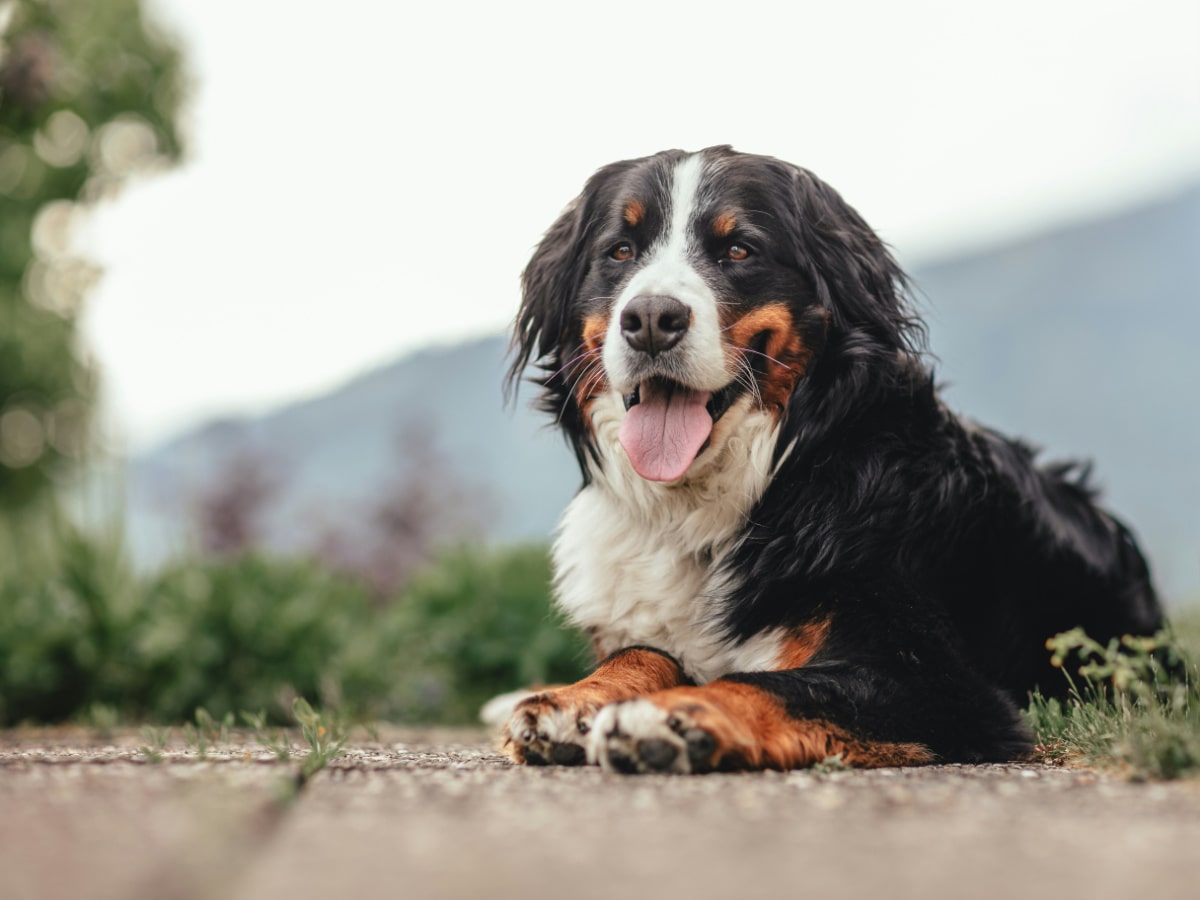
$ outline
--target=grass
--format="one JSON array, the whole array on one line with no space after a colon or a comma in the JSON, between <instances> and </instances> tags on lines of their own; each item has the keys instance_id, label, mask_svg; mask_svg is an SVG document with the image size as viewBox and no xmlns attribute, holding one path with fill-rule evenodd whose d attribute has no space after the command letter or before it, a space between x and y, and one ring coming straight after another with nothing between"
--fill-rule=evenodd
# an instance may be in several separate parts
<instances>
[{"instance_id":1,"label":"grass","mask_svg":"<svg viewBox=\"0 0 1200 900\"><path fill-rule=\"evenodd\" d=\"M256 740L275 755L276 761L285 762L291 758L292 742L288 732L271 726L264 711L253 713L242 711L241 716L246 725L252 729Z\"/></svg>"},{"instance_id":2,"label":"grass","mask_svg":"<svg viewBox=\"0 0 1200 900\"><path fill-rule=\"evenodd\" d=\"M1065 701L1033 695L1027 714L1037 739L1040 755L1047 761L1081 764L1115 772L1133 779L1165 780L1200 775L1200 672L1194 662L1200 623L1184 620L1175 630L1165 630L1149 638L1125 637L1101 645L1079 629L1064 632L1046 642L1054 664L1063 668L1072 685Z\"/></svg>"},{"instance_id":3,"label":"grass","mask_svg":"<svg viewBox=\"0 0 1200 900\"><path fill-rule=\"evenodd\" d=\"M292 707L292 718L308 751L288 774L279 781L275 791L275 799L283 806L295 800L311 778L324 769L340 754L349 738L349 727L336 715L315 710L304 698L296 698ZM233 732L234 718L230 713L218 720L202 707L195 710L194 721L183 724L183 735L186 746L196 754L196 761L207 761L211 750L238 738ZM243 711L240 716L250 730L251 737L273 753L277 764L288 765L293 759L293 735L289 729L273 726L264 712L251 713ZM141 732L143 742L137 750L145 762L154 765L164 763L172 729L144 726Z\"/></svg>"},{"instance_id":4,"label":"grass","mask_svg":"<svg viewBox=\"0 0 1200 900\"><path fill-rule=\"evenodd\" d=\"M141 733L144 743L139 747L139 751L147 762L154 764L159 764L163 762L165 749L170 737L170 729L157 728L152 726L143 726Z\"/></svg>"},{"instance_id":5,"label":"grass","mask_svg":"<svg viewBox=\"0 0 1200 900\"><path fill-rule=\"evenodd\" d=\"M230 731L234 723L232 714L228 713L218 722L203 706L195 710L195 723L184 723L184 734L187 744L196 751L200 760L205 760L209 749L219 744L228 742Z\"/></svg>"}]
</instances>

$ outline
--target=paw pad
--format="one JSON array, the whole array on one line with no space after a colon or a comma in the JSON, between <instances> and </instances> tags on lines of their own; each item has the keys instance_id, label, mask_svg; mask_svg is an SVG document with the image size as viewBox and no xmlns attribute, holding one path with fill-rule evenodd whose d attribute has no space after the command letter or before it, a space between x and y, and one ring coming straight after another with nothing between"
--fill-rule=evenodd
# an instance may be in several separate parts
<instances>
[{"instance_id":1,"label":"paw pad","mask_svg":"<svg viewBox=\"0 0 1200 900\"><path fill-rule=\"evenodd\" d=\"M627 774L640 773L689 773L709 768L709 761L716 748L716 739L704 730L696 727L681 713L669 713L647 700L635 700L606 706L597 716L588 743L588 758L608 770Z\"/></svg>"}]
</instances>

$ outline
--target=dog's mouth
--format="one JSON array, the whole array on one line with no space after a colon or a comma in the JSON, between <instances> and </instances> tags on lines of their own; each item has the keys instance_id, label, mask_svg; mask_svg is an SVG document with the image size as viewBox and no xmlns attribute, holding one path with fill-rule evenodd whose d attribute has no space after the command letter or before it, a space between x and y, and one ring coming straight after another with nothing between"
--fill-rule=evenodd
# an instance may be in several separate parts
<instances>
[{"instance_id":1,"label":"dog's mouth","mask_svg":"<svg viewBox=\"0 0 1200 900\"><path fill-rule=\"evenodd\" d=\"M731 406L738 392L738 382L734 382L715 392L698 391L667 378L656 376L644 380L622 398L627 411L619 431L619 439L637 473L647 480L666 482L680 479L699 455L707 448L714 425Z\"/></svg>"}]
</instances>

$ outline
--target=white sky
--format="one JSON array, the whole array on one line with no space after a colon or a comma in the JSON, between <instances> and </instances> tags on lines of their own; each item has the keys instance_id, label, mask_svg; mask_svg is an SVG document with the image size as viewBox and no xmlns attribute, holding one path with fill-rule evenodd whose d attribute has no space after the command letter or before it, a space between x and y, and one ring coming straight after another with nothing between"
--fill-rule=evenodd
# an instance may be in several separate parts
<instances>
[{"instance_id":1,"label":"white sky","mask_svg":"<svg viewBox=\"0 0 1200 900\"><path fill-rule=\"evenodd\" d=\"M838 188L908 261L1125 203L1200 173L1200 2L1063 2L822 2L576 4L564 3L409 4L340 0L337 4L271 0L155 0L161 19L185 39L196 88L189 116L190 154L181 169L137 184L92 217L79 245L107 274L89 301L85 335L102 366L110 414L121 442L135 451L212 414L257 410L326 389L418 345L501 329L516 311L519 273L540 235L596 167L619 158L724 143L804 164Z\"/></svg>"}]
</instances>

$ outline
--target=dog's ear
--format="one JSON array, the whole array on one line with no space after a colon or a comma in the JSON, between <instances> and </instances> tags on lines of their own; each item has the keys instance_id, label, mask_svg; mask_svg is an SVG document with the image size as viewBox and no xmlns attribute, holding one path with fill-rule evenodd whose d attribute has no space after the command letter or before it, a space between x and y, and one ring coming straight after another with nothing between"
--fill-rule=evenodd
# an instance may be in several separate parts
<instances>
[{"instance_id":1,"label":"dog's ear","mask_svg":"<svg viewBox=\"0 0 1200 900\"><path fill-rule=\"evenodd\" d=\"M910 309L908 280L884 243L853 208L833 189L807 170L792 166L790 170L796 220L790 224L798 238L799 264L810 277L822 306L829 310L833 326L845 333L864 334L885 347L919 353L925 346L924 325Z\"/></svg>"},{"instance_id":2,"label":"dog's ear","mask_svg":"<svg viewBox=\"0 0 1200 900\"><path fill-rule=\"evenodd\" d=\"M602 223L605 199L611 194L609 188L634 161L625 161L606 166L592 176L579 196L571 202L545 234L522 275L523 300L515 322L510 352L511 361L505 380L506 395L511 398L526 367L531 361L540 362L550 372L556 372L564 364L560 357L573 341L579 313L574 304L589 268L592 238Z\"/></svg>"},{"instance_id":3,"label":"dog's ear","mask_svg":"<svg viewBox=\"0 0 1200 900\"><path fill-rule=\"evenodd\" d=\"M582 194L568 206L544 235L522 275L523 300L515 322L510 350L511 362L505 381L506 394L511 397L528 362L553 358L567 335L571 302L576 297L587 268L584 217L588 203Z\"/></svg>"}]
</instances>

